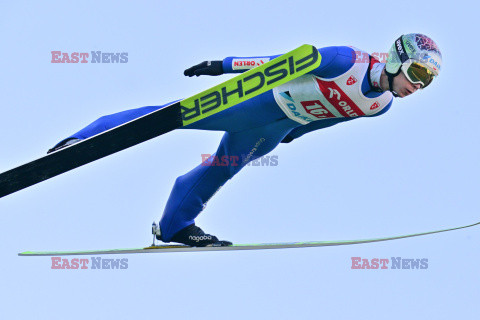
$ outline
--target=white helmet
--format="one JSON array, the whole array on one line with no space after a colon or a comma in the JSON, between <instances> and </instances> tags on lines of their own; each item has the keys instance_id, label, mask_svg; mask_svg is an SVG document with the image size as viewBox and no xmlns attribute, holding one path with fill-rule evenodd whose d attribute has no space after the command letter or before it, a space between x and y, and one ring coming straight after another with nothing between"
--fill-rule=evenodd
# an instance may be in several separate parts
<instances>
[{"instance_id":1,"label":"white helmet","mask_svg":"<svg viewBox=\"0 0 480 320\"><path fill-rule=\"evenodd\" d=\"M392 46L389 52L385 69L389 82L390 91L392 91L393 82L393 78L403 71L408 80L415 84L419 83L424 88L430 84L434 77L438 76L442 63L442 55L436 43L430 38L422 34L413 33L404 35L398 38Z\"/></svg>"}]
</instances>

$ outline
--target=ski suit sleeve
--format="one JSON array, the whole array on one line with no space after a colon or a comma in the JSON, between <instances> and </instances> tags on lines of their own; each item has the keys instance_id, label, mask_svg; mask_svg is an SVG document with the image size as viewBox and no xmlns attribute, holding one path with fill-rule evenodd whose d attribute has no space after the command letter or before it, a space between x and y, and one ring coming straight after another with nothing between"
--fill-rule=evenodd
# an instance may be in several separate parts
<instances>
[{"instance_id":1,"label":"ski suit sleeve","mask_svg":"<svg viewBox=\"0 0 480 320\"><path fill-rule=\"evenodd\" d=\"M355 51L349 47L341 47L334 46L330 47L319 48L318 50L322 58L320 66L309 73L328 78L337 75L339 75L347 70L351 67L355 60ZM276 55L255 56L245 57L230 56L224 59L222 65L224 73L242 73L255 67L265 63L281 55L280 53ZM345 69L345 65L349 66Z\"/></svg>"},{"instance_id":2,"label":"ski suit sleeve","mask_svg":"<svg viewBox=\"0 0 480 320\"><path fill-rule=\"evenodd\" d=\"M273 55L271 56L264 56L242 57L238 57L234 56L228 57L223 60L223 73L242 73L262 64L266 63L281 55Z\"/></svg>"}]
</instances>

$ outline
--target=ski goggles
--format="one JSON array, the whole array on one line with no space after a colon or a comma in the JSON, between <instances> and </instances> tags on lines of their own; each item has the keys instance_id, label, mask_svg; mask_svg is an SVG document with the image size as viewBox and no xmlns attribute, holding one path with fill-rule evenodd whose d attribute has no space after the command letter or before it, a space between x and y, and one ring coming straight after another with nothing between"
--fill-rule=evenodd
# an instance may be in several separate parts
<instances>
[{"instance_id":1,"label":"ski goggles","mask_svg":"<svg viewBox=\"0 0 480 320\"><path fill-rule=\"evenodd\" d=\"M422 84L422 89L428 86L433 80L435 76L433 72L432 72L423 65L415 61L409 60L402 64L401 68L403 72L409 81L413 84Z\"/></svg>"}]
</instances>

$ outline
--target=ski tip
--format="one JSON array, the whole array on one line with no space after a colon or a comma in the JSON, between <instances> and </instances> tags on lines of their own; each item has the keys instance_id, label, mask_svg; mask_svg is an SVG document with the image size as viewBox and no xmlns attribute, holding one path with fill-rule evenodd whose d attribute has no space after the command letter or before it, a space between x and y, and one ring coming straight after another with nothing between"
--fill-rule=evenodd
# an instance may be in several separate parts
<instances>
[{"instance_id":1,"label":"ski tip","mask_svg":"<svg viewBox=\"0 0 480 320\"><path fill-rule=\"evenodd\" d=\"M31 255L35 252L29 251L24 251L26 252L22 252L18 253L18 256L22 256Z\"/></svg>"}]
</instances>

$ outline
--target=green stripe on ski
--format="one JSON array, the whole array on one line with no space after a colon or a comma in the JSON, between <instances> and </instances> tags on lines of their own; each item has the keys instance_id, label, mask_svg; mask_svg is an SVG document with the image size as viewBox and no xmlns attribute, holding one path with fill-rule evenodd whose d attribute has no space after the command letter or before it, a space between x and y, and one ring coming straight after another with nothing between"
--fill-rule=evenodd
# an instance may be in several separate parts
<instances>
[{"instance_id":1,"label":"green stripe on ski","mask_svg":"<svg viewBox=\"0 0 480 320\"><path fill-rule=\"evenodd\" d=\"M214 87L181 101L181 109L183 125L187 125L224 110L294 79L313 70L319 66L321 61L321 57L316 48L310 45L304 45L300 47L274 59L262 65L258 66Z\"/></svg>"},{"instance_id":2,"label":"green stripe on ski","mask_svg":"<svg viewBox=\"0 0 480 320\"><path fill-rule=\"evenodd\" d=\"M164 245L152 247L123 249L99 250L73 251L27 251L17 254L20 256L50 256L73 255L88 255L111 254L146 253L188 252L205 251L221 251L244 250L274 249L289 248L321 247L328 246L346 245L368 243L393 240L427 235L444 232L467 228L479 225L480 222L469 225L458 227L427 232L405 235L389 237L369 239L350 240L328 241L297 242L275 243L233 244L233 246L225 247L191 247L183 245Z\"/></svg>"}]
</instances>

